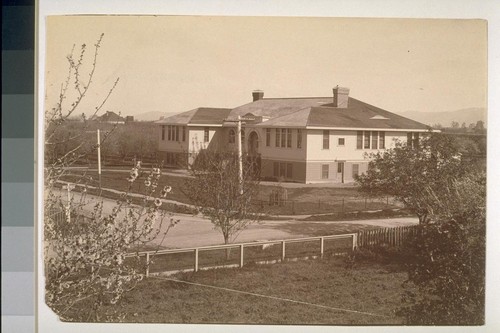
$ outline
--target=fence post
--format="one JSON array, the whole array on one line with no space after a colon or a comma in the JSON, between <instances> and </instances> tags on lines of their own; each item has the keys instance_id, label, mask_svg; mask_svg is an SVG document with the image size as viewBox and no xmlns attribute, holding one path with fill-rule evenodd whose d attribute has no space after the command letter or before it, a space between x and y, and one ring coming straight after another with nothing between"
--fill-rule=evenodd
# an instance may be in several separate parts
<instances>
[{"instance_id":1,"label":"fence post","mask_svg":"<svg viewBox=\"0 0 500 333\"><path fill-rule=\"evenodd\" d=\"M358 233L354 233L352 237L353 237L353 241L352 248L353 252L358 246Z\"/></svg>"},{"instance_id":2,"label":"fence post","mask_svg":"<svg viewBox=\"0 0 500 333\"><path fill-rule=\"evenodd\" d=\"M285 241L282 241L282 251L281 258L283 262L285 259L286 250Z\"/></svg>"},{"instance_id":3,"label":"fence post","mask_svg":"<svg viewBox=\"0 0 500 333\"><path fill-rule=\"evenodd\" d=\"M146 254L146 278L150 277L149 276L149 269L150 259L150 255L148 251Z\"/></svg>"},{"instance_id":4,"label":"fence post","mask_svg":"<svg viewBox=\"0 0 500 333\"><path fill-rule=\"evenodd\" d=\"M321 207L321 200L318 200L318 209L322 208Z\"/></svg>"},{"instance_id":5,"label":"fence post","mask_svg":"<svg viewBox=\"0 0 500 333\"><path fill-rule=\"evenodd\" d=\"M320 257L323 258L324 254L324 237L320 237Z\"/></svg>"},{"instance_id":6,"label":"fence post","mask_svg":"<svg viewBox=\"0 0 500 333\"><path fill-rule=\"evenodd\" d=\"M199 250L197 247L194 251L195 258L194 265L194 271L197 272L199 267L199 261L198 263L199 255Z\"/></svg>"},{"instance_id":7,"label":"fence post","mask_svg":"<svg viewBox=\"0 0 500 333\"><path fill-rule=\"evenodd\" d=\"M244 246L242 243L240 246L240 268L242 268L244 264Z\"/></svg>"}]
</instances>

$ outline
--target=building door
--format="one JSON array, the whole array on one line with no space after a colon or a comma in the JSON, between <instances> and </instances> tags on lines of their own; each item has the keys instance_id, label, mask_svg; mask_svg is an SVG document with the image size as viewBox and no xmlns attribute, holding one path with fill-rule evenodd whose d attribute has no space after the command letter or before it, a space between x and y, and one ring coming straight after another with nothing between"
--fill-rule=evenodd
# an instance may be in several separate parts
<instances>
[{"instance_id":1,"label":"building door","mask_svg":"<svg viewBox=\"0 0 500 333\"><path fill-rule=\"evenodd\" d=\"M344 183L345 181L344 174L345 166L345 162L338 162L338 169L337 171L340 175L341 173L341 182Z\"/></svg>"},{"instance_id":2,"label":"building door","mask_svg":"<svg viewBox=\"0 0 500 333\"><path fill-rule=\"evenodd\" d=\"M249 136L248 141L248 158L250 163L251 161L251 166L253 170L253 173L257 178L260 173L260 167L261 165L260 156L258 152L259 144L259 139L257 133L254 131L252 131Z\"/></svg>"}]
</instances>

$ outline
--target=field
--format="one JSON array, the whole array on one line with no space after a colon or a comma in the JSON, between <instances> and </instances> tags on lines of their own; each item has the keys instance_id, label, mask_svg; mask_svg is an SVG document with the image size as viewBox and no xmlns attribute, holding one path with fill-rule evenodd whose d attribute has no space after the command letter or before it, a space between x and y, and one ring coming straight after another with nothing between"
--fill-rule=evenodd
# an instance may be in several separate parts
<instances>
[{"instance_id":1,"label":"field","mask_svg":"<svg viewBox=\"0 0 500 333\"><path fill-rule=\"evenodd\" d=\"M213 323L254 324L318 324L341 325L395 325L402 324L402 319L394 315L394 310L401 304L402 284L407 277L399 265L383 263L355 263L353 267L343 258L330 258L329 259L292 262L270 265L250 265L241 269L218 269L178 275L173 278L187 283L174 281L167 277L152 277L143 281L118 304L117 311L125 316L125 322L175 323Z\"/></svg>"},{"instance_id":2,"label":"field","mask_svg":"<svg viewBox=\"0 0 500 333\"><path fill-rule=\"evenodd\" d=\"M394 202L385 198L365 198L356 187L324 187L302 186L295 184L286 187L288 200L281 205L269 206L269 195L276 189L276 185L266 183L259 186L259 193L254 203L259 211L268 215L291 215L351 212L362 210L375 210L399 208ZM159 187L167 185L172 187L172 191L167 198L181 203L190 204L189 200L184 193L184 177L166 174L161 177ZM120 191L125 191L129 188L126 179L128 175L127 170L120 171L116 170L112 171L107 170L101 174L101 185L104 189L108 188ZM74 170L62 178L63 181L82 182L82 175L84 175L88 185L95 187L99 187L97 172L93 171L86 172ZM145 185L141 182L137 182L131 190L134 193L143 193ZM182 212L180 209L175 211Z\"/></svg>"}]
</instances>

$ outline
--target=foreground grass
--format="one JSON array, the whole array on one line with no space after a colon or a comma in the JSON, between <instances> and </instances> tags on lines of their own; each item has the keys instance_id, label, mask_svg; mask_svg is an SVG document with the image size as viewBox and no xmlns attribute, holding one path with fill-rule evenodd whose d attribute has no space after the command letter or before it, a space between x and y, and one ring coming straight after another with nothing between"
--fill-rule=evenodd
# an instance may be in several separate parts
<instances>
[{"instance_id":1,"label":"foreground grass","mask_svg":"<svg viewBox=\"0 0 500 333\"><path fill-rule=\"evenodd\" d=\"M406 278L406 274L396 266L385 264L359 264L349 267L341 257L328 259L293 262L271 265L250 265L241 269L219 269L179 275L174 278L184 281L205 285L215 286L331 307L327 308L267 298L167 280L163 277L153 277L143 281L118 304L114 309L125 315L125 322L178 323L289 324L369 325L380 324L402 324L402 319L395 316L393 311L401 304L402 283ZM353 311L366 312L374 314L359 313Z\"/></svg>"}]
</instances>

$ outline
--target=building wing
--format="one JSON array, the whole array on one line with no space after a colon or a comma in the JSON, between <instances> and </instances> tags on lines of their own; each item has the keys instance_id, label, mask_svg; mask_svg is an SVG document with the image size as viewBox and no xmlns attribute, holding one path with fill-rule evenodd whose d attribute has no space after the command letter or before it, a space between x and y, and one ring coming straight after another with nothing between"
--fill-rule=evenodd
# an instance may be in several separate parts
<instances>
[{"instance_id":1,"label":"building wing","mask_svg":"<svg viewBox=\"0 0 500 333\"><path fill-rule=\"evenodd\" d=\"M187 111L158 121L155 123L162 125L162 124L169 125L211 125L216 124L221 125L228 115L231 109L219 108L210 108L202 107Z\"/></svg>"}]
</instances>

